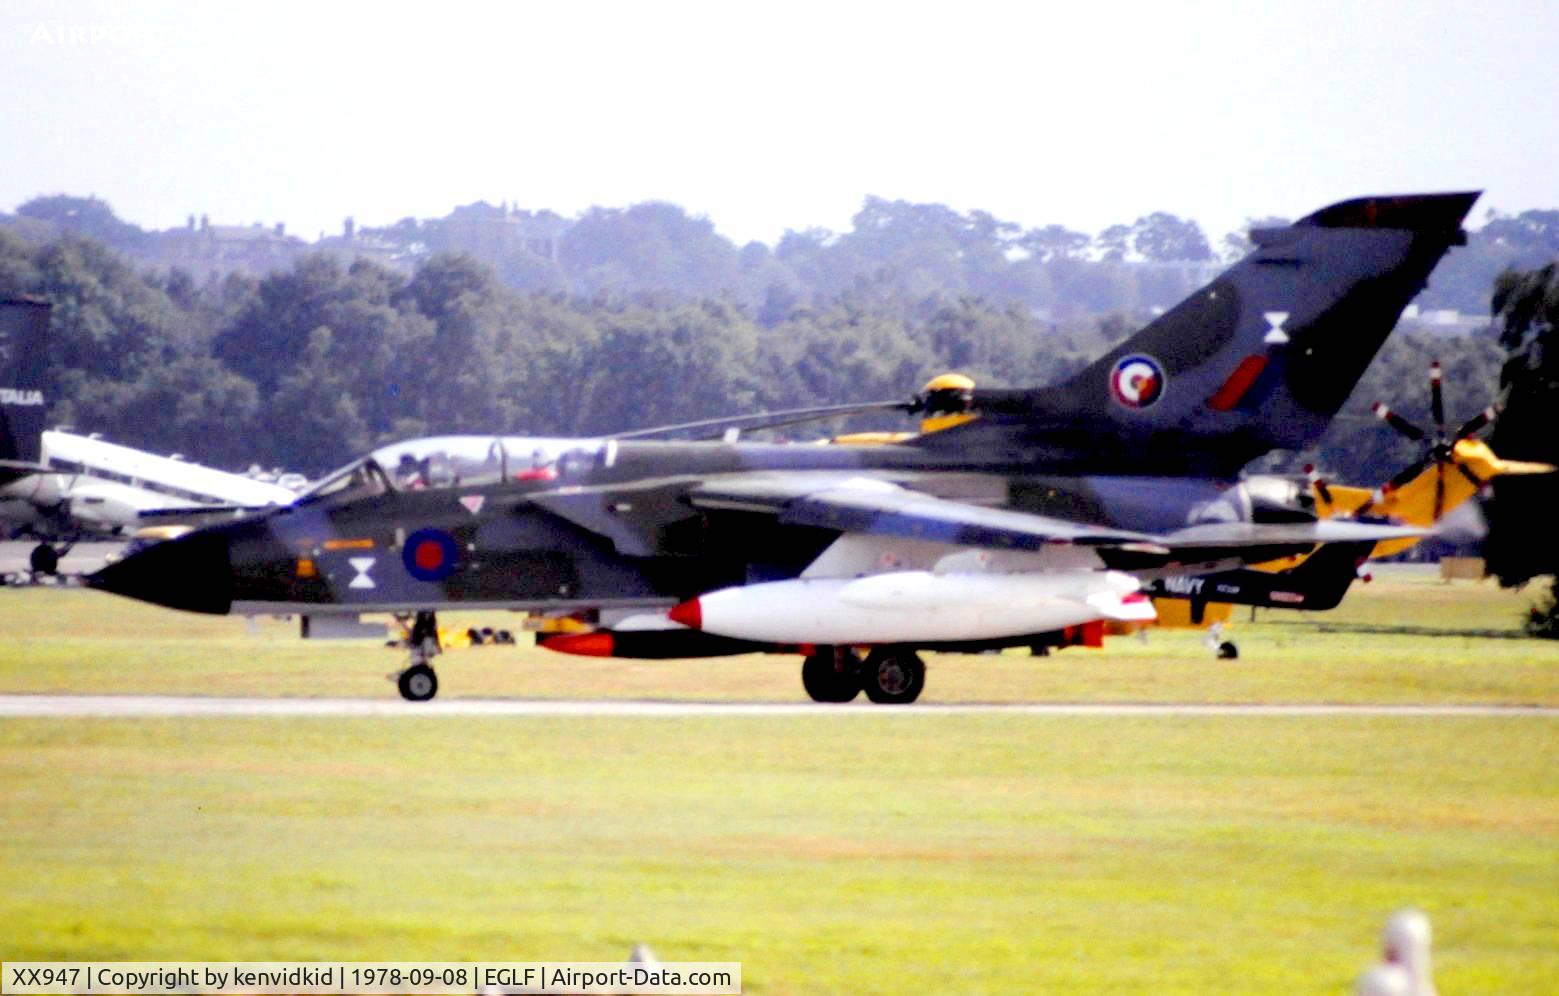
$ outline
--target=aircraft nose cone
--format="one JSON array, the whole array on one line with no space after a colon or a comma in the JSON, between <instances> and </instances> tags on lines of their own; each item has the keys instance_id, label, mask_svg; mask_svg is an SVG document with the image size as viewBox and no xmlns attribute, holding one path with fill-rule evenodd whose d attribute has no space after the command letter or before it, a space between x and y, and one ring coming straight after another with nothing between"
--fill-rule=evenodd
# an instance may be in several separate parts
<instances>
[{"instance_id":1,"label":"aircraft nose cone","mask_svg":"<svg viewBox=\"0 0 1559 996\"><path fill-rule=\"evenodd\" d=\"M90 587L180 610L213 614L226 614L231 610L232 582L228 538L222 533L197 532L187 536L151 545L106 566L84 579Z\"/></svg>"}]
</instances>

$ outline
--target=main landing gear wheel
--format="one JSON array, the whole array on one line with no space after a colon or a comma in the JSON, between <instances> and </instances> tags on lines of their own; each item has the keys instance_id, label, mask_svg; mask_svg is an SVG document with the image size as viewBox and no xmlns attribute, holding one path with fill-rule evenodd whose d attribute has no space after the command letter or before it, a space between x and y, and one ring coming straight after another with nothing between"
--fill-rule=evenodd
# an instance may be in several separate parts
<instances>
[{"instance_id":1,"label":"main landing gear wheel","mask_svg":"<svg viewBox=\"0 0 1559 996\"><path fill-rule=\"evenodd\" d=\"M438 686L436 674L432 668L425 664L417 664L401 672L396 681L401 695L409 701L419 702L431 700L436 694Z\"/></svg>"},{"instance_id":2,"label":"main landing gear wheel","mask_svg":"<svg viewBox=\"0 0 1559 996\"><path fill-rule=\"evenodd\" d=\"M848 648L824 647L804 659L802 669L802 679L805 690L813 701L823 703L842 703L852 701L861 691L861 662L859 656Z\"/></svg>"},{"instance_id":3,"label":"main landing gear wheel","mask_svg":"<svg viewBox=\"0 0 1559 996\"><path fill-rule=\"evenodd\" d=\"M1236 644L1230 641L1225 641L1218 646L1217 653L1218 659L1229 660L1239 659L1239 652Z\"/></svg>"},{"instance_id":4,"label":"main landing gear wheel","mask_svg":"<svg viewBox=\"0 0 1559 996\"><path fill-rule=\"evenodd\" d=\"M53 575L57 573L61 553L46 543L40 543L31 552L29 562L31 570L36 574Z\"/></svg>"},{"instance_id":5,"label":"main landing gear wheel","mask_svg":"<svg viewBox=\"0 0 1559 996\"><path fill-rule=\"evenodd\" d=\"M925 666L921 658L912 650L901 648L880 648L869 654L865 661L862 678L866 695L873 702L879 704L909 704L917 699L925 684Z\"/></svg>"}]
</instances>

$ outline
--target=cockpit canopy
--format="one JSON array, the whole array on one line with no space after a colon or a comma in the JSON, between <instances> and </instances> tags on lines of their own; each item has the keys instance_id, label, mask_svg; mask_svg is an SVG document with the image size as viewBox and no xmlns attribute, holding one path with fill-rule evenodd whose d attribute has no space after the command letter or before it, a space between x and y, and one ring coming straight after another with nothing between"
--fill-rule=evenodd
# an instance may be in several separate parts
<instances>
[{"instance_id":1,"label":"cockpit canopy","mask_svg":"<svg viewBox=\"0 0 1559 996\"><path fill-rule=\"evenodd\" d=\"M356 498L393 491L482 486L507 481L543 481L574 477L595 465L606 444L600 440L513 436L441 436L408 440L384 446L324 477L300 501L314 501L343 494Z\"/></svg>"}]
</instances>

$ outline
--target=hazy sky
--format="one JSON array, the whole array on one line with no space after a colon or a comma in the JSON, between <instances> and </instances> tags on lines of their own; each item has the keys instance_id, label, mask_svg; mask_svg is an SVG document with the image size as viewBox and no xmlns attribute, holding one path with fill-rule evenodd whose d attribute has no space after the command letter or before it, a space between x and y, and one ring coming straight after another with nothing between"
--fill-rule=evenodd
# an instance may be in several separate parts
<instances>
[{"instance_id":1,"label":"hazy sky","mask_svg":"<svg viewBox=\"0 0 1559 996\"><path fill-rule=\"evenodd\" d=\"M1355 194L1477 188L1488 191L1477 212L1559 206L1559 4L1543 0L1239 3L804 3L563 2L468 5L460 3L7 3L0 8L0 211L40 193L96 194L139 225L166 228L203 211L218 223L278 222L309 239L353 214L361 225L439 215L478 198L564 212L659 198L708 216L726 236L774 242L786 228L845 228L867 193L979 209L1028 225L1056 222L1090 231L1161 209L1200 220L1214 240L1248 216L1295 215Z\"/></svg>"}]
</instances>

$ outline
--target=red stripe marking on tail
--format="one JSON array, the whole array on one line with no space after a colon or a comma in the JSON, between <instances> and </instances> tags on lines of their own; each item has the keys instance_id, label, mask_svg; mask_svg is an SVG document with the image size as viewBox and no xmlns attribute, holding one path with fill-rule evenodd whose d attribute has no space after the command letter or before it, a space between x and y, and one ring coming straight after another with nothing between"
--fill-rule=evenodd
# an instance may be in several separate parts
<instances>
[{"instance_id":1,"label":"red stripe marking on tail","mask_svg":"<svg viewBox=\"0 0 1559 996\"><path fill-rule=\"evenodd\" d=\"M1208 407L1215 411L1229 411L1241 400L1264 370L1268 363L1268 356L1256 353L1243 359L1228 379L1208 401Z\"/></svg>"}]
</instances>

